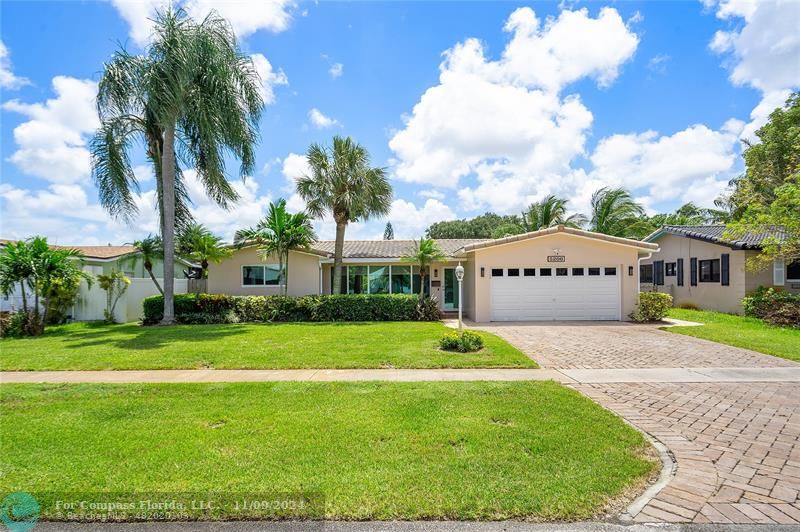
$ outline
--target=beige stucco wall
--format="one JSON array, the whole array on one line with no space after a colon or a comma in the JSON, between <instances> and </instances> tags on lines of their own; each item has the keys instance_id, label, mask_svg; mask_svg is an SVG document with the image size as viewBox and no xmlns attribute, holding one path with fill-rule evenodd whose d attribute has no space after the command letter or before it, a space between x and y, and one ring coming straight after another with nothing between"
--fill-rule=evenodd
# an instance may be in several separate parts
<instances>
[{"instance_id":1,"label":"beige stucco wall","mask_svg":"<svg viewBox=\"0 0 800 532\"><path fill-rule=\"evenodd\" d=\"M658 291L672 294L674 306L690 304L700 308L729 313L742 313L741 299L745 296L747 289L745 270L746 251L730 249L730 247L685 237L667 234L657 240L661 250L647 260L643 260L641 264L650 264L654 261L674 262L679 258L684 258L684 286L677 286L677 276L665 277L665 285L657 287ZM719 259L722 253L730 253L730 286L724 286L719 283L699 282L699 264L698 268L698 286L690 286L690 258L694 257L698 260Z\"/></svg>"},{"instance_id":2,"label":"beige stucco wall","mask_svg":"<svg viewBox=\"0 0 800 532\"><path fill-rule=\"evenodd\" d=\"M767 267L759 270L748 270L746 277L746 293L749 294L760 286L770 287L774 286L774 268L772 263L770 262ZM783 286L775 287L792 293L800 293L800 280L789 281L787 272L787 278ZM748 260L757 256L759 252L750 250L745 252Z\"/></svg>"},{"instance_id":3,"label":"beige stucco wall","mask_svg":"<svg viewBox=\"0 0 800 532\"><path fill-rule=\"evenodd\" d=\"M617 266L621 284L621 319L628 320L628 316L635 308L638 298L638 260L640 251L636 248L595 239L563 233L554 234L483 249L469 253L475 273L472 282L473 289L472 312L474 321L485 322L490 321L490 302L491 268L510 267L528 267ZM547 256L553 255L553 249L559 249L561 255L565 256L565 263L547 264ZM628 266L634 266L634 276L628 276ZM481 267L485 268L485 276L481 277L479 273Z\"/></svg>"},{"instance_id":4,"label":"beige stucco wall","mask_svg":"<svg viewBox=\"0 0 800 532\"><path fill-rule=\"evenodd\" d=\"M268 264L278 264L277 257L271 257L264 260L260 257L255 247L249 247L235 251L233 255L221 263L209 265L208 282L208 292L232 295L277 295L281 293L280 287L276 285L270 286L242 286L242 266ZM290 252L289 256L288 277L288 295L295 296L307 295L320 293L320 258L314 255L298 252Z\"/></svg>"}]
</instances>

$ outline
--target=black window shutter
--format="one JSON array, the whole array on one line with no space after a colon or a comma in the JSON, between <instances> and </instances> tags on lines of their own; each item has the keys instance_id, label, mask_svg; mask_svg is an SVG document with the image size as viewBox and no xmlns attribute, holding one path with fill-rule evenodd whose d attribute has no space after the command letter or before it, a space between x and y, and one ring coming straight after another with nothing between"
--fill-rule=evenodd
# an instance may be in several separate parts
<instances>
[{"instance_id":1,"label":"black window shutter","mask_svg":"<svg viewBox=\"0 0 800 532\"><path fill-rule=\"evenodd\" d=\"M684 282L683 259L678 257L677 262L677 270L676 274L677 278L677 286L684 286Z\"/></svg>"},{"instance_id":2,"label":"black window shutter","mask_svg":"<svg viewBox=\"0 0 800 532\"><path fill-rule=\"evenodd\" d=\"M698 269L697 258L692 257L690 260L690 286L697 286L698 276Z\"/></svg>"},{"instance_id":3,"label":"black window shutter","mask_svg":"<svg viewBox=\"0 0 800 532\"><path fill-rule=\"evenodd\" d=\"M655 261L654 264L655 269L654 274L655 279L655 284L660 286L664 286L664 261L663 260L659 261Z\"/></svg>"},{"instance_id":4,"label":"black window shutter","mask_svg":"<svg viewBox=\"0 0 800 532\"><path fill-rule=\"evenodd\" d=\"M721 254L721 258L720 267L721 265L720 273L721 285L725 286L729 286L730 282L730 255L726 253L727 254Z\"/></svg>"}]
</instances>

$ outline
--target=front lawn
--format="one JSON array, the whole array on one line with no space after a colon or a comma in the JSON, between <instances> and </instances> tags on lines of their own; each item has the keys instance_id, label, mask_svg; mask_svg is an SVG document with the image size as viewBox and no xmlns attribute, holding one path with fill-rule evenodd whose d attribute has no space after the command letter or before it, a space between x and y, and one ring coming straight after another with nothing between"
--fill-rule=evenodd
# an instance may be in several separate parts
<instances>
[{"instance_id":1,"label":"front lawn","mask_svg":"<svg viewBox=\"0 0 800 532\"><path fill-rule=\"evenodd\" d=\"M390 368L538 367L531 359L497 336L487 333L479 333L485 338L485 348L479 352L464 354L438 350L438 340L448 329L439 322L371 322L367 323L293 323L269 324L179 325L164 327L144 327L136 324L108 325L97 323L77 323L49 328L44 336L36 338L6 339L0 341L0 370L194 369L199 368L234 369L345 368Z\"/></svg>"},{"instance_id":2,"label":"front lawn","mask_svg":"<svg viewBox=\"0 0 800 532\"><path fill-rule=\"evenodd\" d=\"M677 327L667 327L667 331L688 335L759 352L795 361L800 361L800 329L781 328L772 326L759 319L715 312L683 309L671 309L669 316L678 319L703 323L703 326Z\"/></svg>"},{"instance_id":3,"label":"front lawn","mask_svg":"<svg viewBox=\"0 0 800 532\"><path fill-rule=\"evenodd\" d=\"M659 466L642 436L615 416L574 391L552 382L306 383L302 382L142 385L0 385L0 493L25 490L38 498L45 518L67 518L54 508L55 501L200 500L215 502L213 511L190 507L171 516L180 519L216 518L323 517L331 519L589 519L620 497L636 493ZM313 502L304 511L215 503L250 500L296 500L305 496Z\"/></svg>"}]
</instances>

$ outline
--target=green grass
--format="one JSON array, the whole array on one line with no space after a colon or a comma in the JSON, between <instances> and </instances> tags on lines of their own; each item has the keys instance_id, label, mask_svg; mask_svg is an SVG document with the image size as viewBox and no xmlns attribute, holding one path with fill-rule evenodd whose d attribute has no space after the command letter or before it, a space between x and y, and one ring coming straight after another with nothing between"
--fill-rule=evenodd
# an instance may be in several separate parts
<instances>
[{"instance_id":1,"label":"green grass","mask_svg":"<svg viewBox=\"0 0 800 532\"><path fill-rule=\"evenodd\" d=\"M110 325L95 323L77 323L49 328L44 336L36 338L8 339L0 341L0 370L192 369L197 368L235 369L342 368L459 368L482 367L537 367L533 361L508 343L492 334L480 333L485 338L485 348L478 352L465 354L438 350L438 340L448 329L439 322L372 322L368 323L325 323L182 325L163 327L144 327L136 324Z\"/></svg>"},{"instance_id":2,"label":"green grass","mask_svg":"<svg viewBox=\"0 0 800 532\"><path fill-rule=\"evenodd\" d=\"M794 361L800 361L800 329L783 328L771 326L759 319L708 311L680 309L672 309L669 315L673 318L703 323L703 326L681 327L667 327L667 331L683 334L743 348Z\"/></svg>"},{"instance_id":3,"label":"green grass","mask_svg":"<svg viewBox=\"0 0 800 532\"><path fill-rule=\"evenodd\" d=\"M277 498L283 493L307 493L325 504L312 516L334 519L588 519L622 495L632 495L658 467L643 437L612 414L569 388L547 382L307 383L267 383L140 385L0 385L0 493L27 491L39 498L45 517L58 517L52 501L85 497L66 493L93 493L88 500L109 500L103 493L135 494L134 501L153 494L163 499L176 492L205 494L205 499L226 498L240 500L246 497ZM182 518L286 517L289 513L226 510L205 513L195 508Z\"/></svg>"}]
</instances>

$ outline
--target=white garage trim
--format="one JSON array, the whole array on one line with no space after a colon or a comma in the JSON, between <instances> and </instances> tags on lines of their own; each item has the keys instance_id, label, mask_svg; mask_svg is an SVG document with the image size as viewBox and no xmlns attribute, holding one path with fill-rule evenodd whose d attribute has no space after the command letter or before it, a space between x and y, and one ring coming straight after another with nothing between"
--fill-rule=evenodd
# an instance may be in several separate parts
<instances>
[{"instance_id":1,"label":"white garage trim","mask_svg":"<svg viewBox=\"0 0 800 532\"><path fill-rule=\"evenodd\" d=\"M621 280L624 273L621 265L561 265L551 263L542 265L509 265L502 268L496 267L490 269L490 321L549 321L572 320L621 320ZM557 275L557 270L563 268L567 270L567 275ZM542 271L550 269L551 276L542 275ZM534 271L534 275L525 275L525 269ZM502 270L502 276L495 275L496 270ZM509 269L519 274L509 276ZM592 273L599 271L599 275L589 275L591 269ZM573 275L581 270L584 275Z\"/></svg>"}]
</instances>

